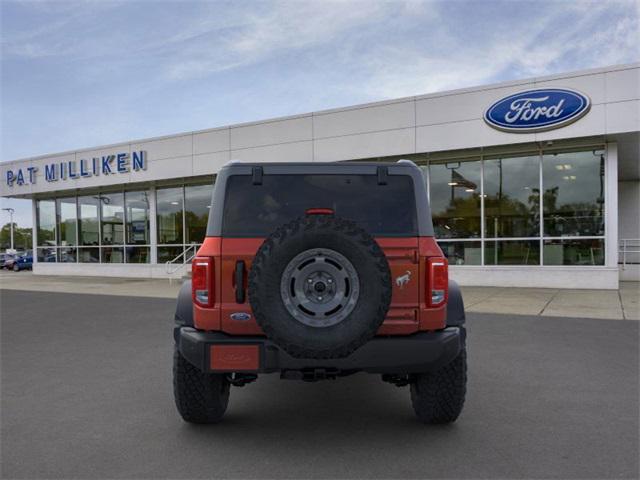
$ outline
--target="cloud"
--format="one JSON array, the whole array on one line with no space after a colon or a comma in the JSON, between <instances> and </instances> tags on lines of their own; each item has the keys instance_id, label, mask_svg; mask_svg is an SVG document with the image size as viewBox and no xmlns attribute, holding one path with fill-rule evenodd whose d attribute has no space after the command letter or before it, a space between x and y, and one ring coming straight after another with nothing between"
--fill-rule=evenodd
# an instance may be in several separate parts
<instances>
[{"instance_id":1,"label":"cloud","mask_svg":"<svg viewBox=\"0 0 640 480\"><path fill-rule=\"evenodd\" d=\"M241 21L236 21L234 27L225 30L222 35L211 36L210 32L200 26L195 28L200 32L199 41L190 45L173 58L167 75L173 79L182 80L262 62L285 52L298 51L335 43L346 33L383 19L392 12L406 5L405 3L369 2L358 1L354 2L312 2L282 1L272 4L272 8L262 11L245 13Z\"/></svg>"},{"instance_id":2,"label":"cloud","mask_svg":"<svg viewBox=\"0 0 640 480\"><path fill-rule=\"evenodd\" d=\"M314 57L319 58L312 67L341 68L354 73L354 84L341 87L364 94L368 100L392 98L486 83L505 75L509 78L540 76L569 69L628 62L639 58L638 15L633 2L544 2L544 8L519 13L521 2L511 2L513 16L482 17L474 28L474 14L465 20L447 18L445 3L409 1L402 2L277 2L262 10L237 16L233 27L214 35L201 25L196 36L188 36L193 42L172 56L164 69L167 80L187 81L271 61L300 52L311 65ZM328 61L322 53L327 47L333 51ZM469 4L468 9L481 9L483 4ZM499 11L502 4L486 2ZM475 36L466 33L466 29L475 31Z\"/></svg>"},{"instance_id":3,"label":"cloud","mask_svg":"<svg viewBox=\"0 0 640 480\"><path fill-rule=\"evenodd\" d=\"M479 85L497 81L548 75L568 70L630 62L640 60L640 43L637 11L632 8L616 12L608 5L575 2L575 4L551 3L534 18L525 16L510 18L501 25L498 18L493 26L486 25L486 31L498 29L499 34L490 35L482 33L474 38L462 38L453 31L434 24L432 40L435 47L426 49L419 45L413 47L388 45L368 52L360 60L366 82L356 87L373 99L394 98ZM619 7L629 7L629 2L619 2Z\"/></svg>"},{"instance_id":4,"label":"cloud","mask_svg":"<svg viewBox=\"0 0 640 480\"><path fill-rule=\"evenodd\" d=\"M639 60L637 2L512 2L431 2L409 1L330 1L180 2L2 2L2 157L6 159L111 142L373 101Z\"/></svg>"},{"instance_id":5,"label":"cloud","mask_svg":"<svg viewBox=\"0 0 640 480\"><path fill-rule=\"evenodd\" d=\"M563 65L604 64L621 63L638 56L638 12L634 2L545 2L527 10L525 2L450 3L413 1L375 2L355 1L284 1L247 3L187 3L188 8L176 9L174 5L160 2L157 10L127 8L127 4L107 2L40 3L23 5L35 6L40 20L33 28L10 31L2 37L3 55L34 60L51 57L67 62L83 62L87 65L96 59L116 70L146 60L156 82L180 82L196 80L301 54L312 65L314 57L323 58L323 50L332 49L331 67L353 70L367 79L362 86L371 98L407 95L485 82L506 71L522 76L542 75L558 71ZM152 2L140 2L147 7Z\"/></svg>"},{"instance_id":6,"label":"cloud","mask_svg":"<svg viewBox=\"0 0 640 480\"><path fill-rule=\"evenodd\" d=\"M27 59L36 59L48 57L62 57L85 56L89 49L87 40L91 40L91 36L82 34L96 24L102 16L122 6L123 2L119 0L100 2L86 0L82 1L62 1L6 0L2 6L2 26L3 32L1 44L3 55ZM23 21L16 22L8 20L16 17ZM82 39L77 38L80 31Z\"/></svg>"}]
</instances>

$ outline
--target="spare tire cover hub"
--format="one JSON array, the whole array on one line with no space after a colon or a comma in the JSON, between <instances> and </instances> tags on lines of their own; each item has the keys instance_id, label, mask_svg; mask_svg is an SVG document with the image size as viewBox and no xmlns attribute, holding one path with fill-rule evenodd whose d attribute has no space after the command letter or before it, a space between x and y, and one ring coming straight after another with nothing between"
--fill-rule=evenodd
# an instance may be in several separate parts
<instances>
[{"instance_id":1,"label":"spare tire cover hub","mask_svg":"<svg viewBox=\"0 0 640 480\"><path fill-rule=\"evenodd\" d=\"M283 302L289 313L300 322L311 327L326 327L334 325L340 322L352 312L357 303L360 291L360 282L356 270L352 264L345 256L334 250L326 248L314 248L302 252L294 257L285 268L281 280L280 291Z\"/></svg>"}]
</instances>

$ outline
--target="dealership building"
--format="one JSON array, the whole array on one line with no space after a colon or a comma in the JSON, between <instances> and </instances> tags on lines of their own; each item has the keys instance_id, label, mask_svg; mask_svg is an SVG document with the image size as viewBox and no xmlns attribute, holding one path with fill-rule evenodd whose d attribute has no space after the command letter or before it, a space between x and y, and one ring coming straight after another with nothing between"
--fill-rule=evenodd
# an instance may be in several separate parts
<instances>
[{"instance_id":1,"label":"dealership building","mask_svg":"<svg viewBox=\"0 0 640 480\"><path fill-rule=\"evenodd\" d=\"M640 272L640 64L615 66L430 94L116 144L0 163L0 196L32 199L34 267L35 274L148 277L182 276L190 269L189 260L204 237L216 173L228 162L307 162L412 160L423 170L429 191L433 221L439 244L449 259L451 276L464 285L593 288L617 289L619 280L639 280Z\"/></svg>"}]
</instances>

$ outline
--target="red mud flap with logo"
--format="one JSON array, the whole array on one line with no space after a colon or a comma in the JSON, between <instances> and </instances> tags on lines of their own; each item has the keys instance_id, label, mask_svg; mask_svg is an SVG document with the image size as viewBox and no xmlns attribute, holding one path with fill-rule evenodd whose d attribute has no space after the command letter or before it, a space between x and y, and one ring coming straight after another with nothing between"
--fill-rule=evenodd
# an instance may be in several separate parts
<instances>
[{"instance_id":1,"label":"red mud flap with logo","mask_svg":"<svg viewBox=\"0 0 640 480\"><path fill-rule=\"evenodd\" d=\"M377 336L345 358L327 359L310 359L293 357L265 337L255 336L233 336L218 332L206 332L184 326L175 328L174 337L180 352L185 359L204 372L242 372L269 373L288 370L329 369L336 371L402 374L424 372L437 369L451 362L458 354L464 341L465 329L461 327L449 327L442 330L427 332L421 332L406 336Z\"/></svg>"}]
</instances>

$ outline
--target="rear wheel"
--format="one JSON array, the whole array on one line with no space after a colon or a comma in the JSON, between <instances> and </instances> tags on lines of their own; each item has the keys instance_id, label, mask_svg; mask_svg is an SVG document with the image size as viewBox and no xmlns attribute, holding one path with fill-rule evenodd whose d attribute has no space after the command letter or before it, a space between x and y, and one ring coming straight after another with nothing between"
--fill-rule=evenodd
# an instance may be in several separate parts
<instances>
[{"instance_id":1,"label":"rear wheel","mask_svg":"<svg viewBox=\"0 0 640 480\"><path fill-rule=\"evenodd\" d=\"M205 424L216 423L221 420L227 408L229 397L230 385L226 376L221 374L210 374L204 373L187 361L180 353L176 347L174 351L173 380L175 403L180 414L185 421L190 423Z\"/></svg>"},{"instance_id":2,"label":"rear wheel","mask_svg":"<svg viewBox=\"0 0 640 480\"><path fill-rule=\"evenodd\" d=\"M457 357L449 364L434 372L413 375L410 388L412 404L417 417L424 423L433 424L451 423L457 419L463 408L466 391L467 370L466 357L466 348L464 345Z\"/></svg>"},{"instance_id":3,"label":"rear wheel","mask_svg":"<svg viewBox=\"0 0 640 480\"><path fill-rule=\"evenodd\" d=\"M20 269L18 265L19 264L14 264L13 266L13 270L14 272L18 272Z\"/></svg>"}]
</instances>

